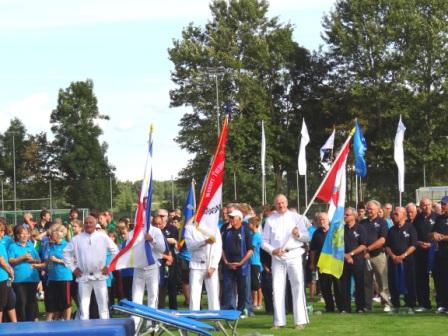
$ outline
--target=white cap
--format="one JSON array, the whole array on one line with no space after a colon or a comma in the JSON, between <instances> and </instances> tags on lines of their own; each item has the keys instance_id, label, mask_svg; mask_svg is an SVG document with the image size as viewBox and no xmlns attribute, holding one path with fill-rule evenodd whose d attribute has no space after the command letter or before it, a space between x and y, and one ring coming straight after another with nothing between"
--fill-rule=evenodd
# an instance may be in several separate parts
<instances>
[{"instance_id":1,"label":"white cap","mask_svg":"<svg viewBox=\"0 0 448 336\"><path fill-rule=\"evenodd\" d=\"M227 215L230 217L240 217L238 218L243 219L243 215L241 211L239 210L234 210L229 214Z\"/></svg>"}]
</instances>

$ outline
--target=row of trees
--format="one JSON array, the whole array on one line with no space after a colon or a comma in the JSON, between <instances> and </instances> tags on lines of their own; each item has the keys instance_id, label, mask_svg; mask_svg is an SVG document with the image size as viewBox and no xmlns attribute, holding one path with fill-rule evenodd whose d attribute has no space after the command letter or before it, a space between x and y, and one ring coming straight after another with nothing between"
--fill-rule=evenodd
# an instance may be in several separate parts
<instances>
[{"instance_id":1,"label":"row of trees","mask_svg":"<svg viewBox=\"0 0 448 336\"><path fill-rule=\"evenodd\" d=\"M192 112L184 115L177 143L196 156L181 173L185 180L195 177L199 181L204 175L216 142L216 78L219 86L219 110L231 115L226 166L225 200L234 199L233 179L236 174L239 198L260 205L260 121L264 119L268 150L268 200L277 192L285 192L295 198L298 144L302 118L306 119L311 138L307 153L308 158L310 190L315 190L324 173L319 165L319 149L335 124L339 143L343 141L353 125L354 118L358 118L368 144L367 156L368 170L364 196L395 201L397 193L397 177L393 154L393 141L399 116L402 115L407 128L405 143L407 200L414 200L414 190L423 184L423 170L426 170L427 182L433 185L446 183L446 165L448 161L448 133L445 126L448 119L447 105L448 43L448 2L433 0L365 0L361 1L339 0L329 14L324 17L322 34L325 44L319 51L311 53L293 40L294 27L267 16L268 2L264 0L215 0L210 4L211 20L203 27L191 24L184 28L181 39L175 40L169 54L175 68L171 75L176 87L170 92L171 106L192 106ZM306 26L297 28L306 32Z\"/></svg>"}]
</instances>

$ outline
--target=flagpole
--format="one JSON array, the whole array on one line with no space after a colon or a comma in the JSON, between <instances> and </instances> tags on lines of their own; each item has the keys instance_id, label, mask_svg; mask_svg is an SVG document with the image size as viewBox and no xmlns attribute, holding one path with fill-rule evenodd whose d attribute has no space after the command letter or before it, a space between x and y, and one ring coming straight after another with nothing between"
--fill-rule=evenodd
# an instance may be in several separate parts
<instances>
[{"instance_id":1,"label":"flagpole","mask_svg":"<svg viewBox=\"0 0 448 336\"><path fill-rule=\"evenodd\" d=\"M233 175L234 185L234 200L237 201L237 196L236 181L236 174L235 170Z\"/></svg>"},{"instance_id":2,"label":"flagpole","mask_svg":"<svg viewBox=\"0 0 448 336\"><path fill-rule=\"evenodd\" d=\"M358 177L355 171L355 207L359 206L358 205Z\"/></svg>"},{"instance_id":3,"label":"flagpole","mask_svg":"<svg viewBox=\"0 0 448 336\"><path fill-rule=\"evenodd\" d=\"M299 188L299 173L297 169L296 171L296 180L297 196L297 207L299 214L300 212L300 199L299 195L300 197Z\"/></svg>"},{"instance_id":4,"label":"flagpole","mask_svg":"<svg viewBox=\"0 0 448 336\"><path fill-rule=\"evenodd\" d=\"M308 195L307 180L307 173L304 175L305 179L305 204L308 204Z\"/></svg>"},{"instance_id":5,"label":"flagpole","mask_svg":"<svg viewBox=\"0 0 448 336\"><path fill-rule=\"evenodd\" d=\"M359 176L359 183L360 197L360 201L363 202L363 197L362 182L362 178L363 177Z\"/></svg>"},{"instance_id":6,"label":"flagpole","mask_svg":"<svg viewBox=\"0 0 448 336\"><path fill-rule=\"evenodd\" d=\"M303 214L301 215L305 216L309 210L315 199L320 190L326 181L329 175L328 173L327 173L323 180L319 186L311 200L307 205L307 206ZM349 136L341 148L344 148L351 139L354 133L355 130L354 127L351 131ZM329 172L331 171L333 167L336 163L341 155L342 155L342 151L340 150L337 156L333 162L332 163L328 172Z\"/></svg>"},{"instance_id":7,"label":"flagpole","mask_svg":"<svg viewBox=\"0 0 448 336\"><path fill-rule=\"evenodd\" d=\"M399 191L399 206L402 207L402 192Z\"/></svg>"}]
</instances>

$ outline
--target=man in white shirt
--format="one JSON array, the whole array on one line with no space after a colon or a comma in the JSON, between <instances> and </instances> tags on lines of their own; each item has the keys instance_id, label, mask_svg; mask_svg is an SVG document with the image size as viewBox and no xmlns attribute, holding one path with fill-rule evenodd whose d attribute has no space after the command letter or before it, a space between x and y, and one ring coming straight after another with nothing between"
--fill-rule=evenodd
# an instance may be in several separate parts
<instances>
[{"instance_id":1,"label":"man in white shirt","mask_svg":"<svg viewBox=\"0 0 448 336\"><path fill-rule=\"evenodd\" d=\"M86 216L84 223L84 231L74 237L68 244L63 252L64 263L74 274L78 283L79 304L80 312L80 320L89 320L89 309L91 293L94 289L96 299L98 304L99 315L101 319L109 319L108 298L108 294L106 281L108 274L106 263L106 255L109 251L112 259L118 252L118 248L114 242L102 231L96 231L97 220L92 216Z\"/></svg>"},{"instance_id":2,"label":"man in white shirt","mask_svg":"<svg viewBox=\"0 0 448 336\"><path fill-rule=\"evenodd\" d=\"M302 260L302 256L304 252L303 244L309 241L307 227L309 223L307 218L298 214L288 210L288 202L285 196L281 194L276 196L274 203L277 211L267 218L263 233L263 238L262 249L272 255L273 297L274 307L274 328L277 329L286 326L285 299L286 275L288 275L293 296L293 309L295 328L299 330L304 329L304 325L309 323L306 307L306 300L304 288L304 282Z\"/></svg>"},{"instance_id":3,"label":"man in white shirt","mask_svg":"<svg viewBox=\"0 0 448 336\"><path fill-rule=\"evenodd\" d=\"M185 242L191 255L191 260L189 264L190 270L190 275L189 279L190 287L190 299L189 310L200 310L202 288L204 281L208 297L208 310L220 310L219 295L219 284L218 267L222 254L222 239L219 233L214 237L209 237L205 235L197 229L195 223L190 223L185 226Z\"/></svg>"}]
</instances>

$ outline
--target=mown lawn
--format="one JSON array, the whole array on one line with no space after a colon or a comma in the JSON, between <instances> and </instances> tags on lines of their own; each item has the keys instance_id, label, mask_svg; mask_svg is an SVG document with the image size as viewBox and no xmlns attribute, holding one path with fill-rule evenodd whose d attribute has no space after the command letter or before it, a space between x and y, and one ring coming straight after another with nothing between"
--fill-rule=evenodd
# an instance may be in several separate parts
<instances>
[{"instance_id":1,"label":"mown lawn","mask_svg":"<svg viewBox=\"0 0 448 336\"><path fill-rule=\"evenodd\" d=\"M310 324L306 326L305 330L299 331L293 329L293 320L291 314L288 315L288 326L279 330L272 330L272 315L265 314L264 311L255 311L256 316L240 320L238 326L238 331L239 335L297 335L331 335L340 336L360 335L364 336L375 335L397 335L401 336L426 335L448 335L448 315L438 315L433 312L429 313L417 313L414 315L405 314L405 308L402 313L392 315L385 313L380 309L379 304L375 304L373 312L362 314L354 314L322 313L323 307L323 303L313 303L314 313L310 315ZM39 302L40 320L44 320L44 312L43 302ZM179 297L179 302L183 301ZM218 331L214 334L219 335Z\"/></svg>"}]
</instances>

